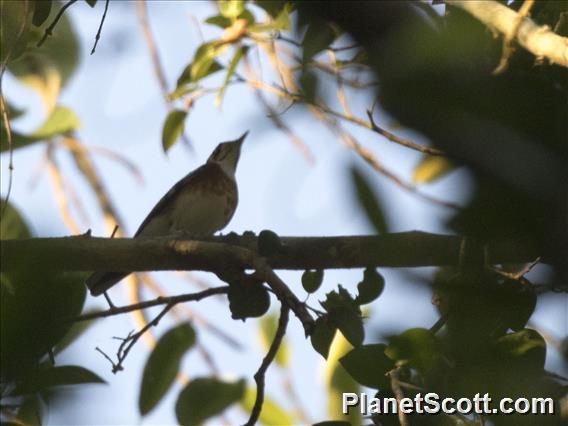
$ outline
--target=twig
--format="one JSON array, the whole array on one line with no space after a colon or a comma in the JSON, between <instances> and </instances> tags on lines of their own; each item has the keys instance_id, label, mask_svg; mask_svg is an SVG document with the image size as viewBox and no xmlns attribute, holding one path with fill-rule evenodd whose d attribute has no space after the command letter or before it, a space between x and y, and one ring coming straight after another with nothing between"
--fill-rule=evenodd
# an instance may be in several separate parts
<instances>
[{"instance_id":1,"label":"twig","mask_svg":"<svg viewBox=\"0 0 568 426\"><path fill-rule=\"evenodd\" d=\"M506 71L508 67L510 58L514 52L514 48L513 41L517 36L520 26L523 20L529 13L534 4L534 0L525 0L518 12L515 25L509 33L505 34L503 41L503 46L501 58L499 64L492 72L493 75L499 75Z\"/></svg>"},{"instance_id":2,"label":"twig","mask_svg":"<svg viewBox=\"0 0 568 426\"><path fill-rule=\"evenodd\" d=\"M43 36L37 44L36 47L40 47L45 41L48 37L52 35L52 32L55 27L63 15L67 8L68 8L78 0L71 0L62 6L52 23L47 27L45 31Z\"/></svg>"},{"instance_id":3,"label":"twig","mask_svg":"<svg viewBox=\"0 0 568 426\"><path fill-rule=\"evenodd\" d=\"M225 294L228 292L229 286L223 286L221 287L215 287L199 292L166 297L159 297L153 300L142 302L99 312L95 312L66 318L61 321L66 322L76 322L85 321L117 315L161 305L171 305L173 306L179 303L191 301L198 301L214 295Z\"/></svg>"},{"instance_id":4,"label":"twig","mask_svg":"<svg viewBox=\"0 0 568 426\"><path fill-rule=\"evenodd\" d=\"M400 409L401 405L401 401L404 397L404 393L402 389L401 384L399 377L401 367L397 367L386 374L390 377L391 386L399 407L398 412L398 418L401 426L409 426L409 423L403 410Z\"/></svg>"},{"instance_id":5,"label":"twig","mask_svg":"<svg viewBox=\"0 0 568 426\"><path fill-rule=\"evenodd\" d=\"M94 54L99 40L104 22L105 21L108 8L110 0L106 0L105 2L105 6L103 15L96 35L94 44L90 54Z\"/></svg>"},{"instance_id":6,"label":"twig","mask_svg":"<svg viewBox=\"0 0 568 426\"><path fill-rule=\"evenodd\" d=\"M284 303L282 303L280 316L276 333L269 349L254 377L257 387L256 397L254 405L249 418L245 425L247 426L254 425L257 421L261 412L264 399L265 381L265 375L267 370L274 359L281 344L286 331L289 318L289 307Z\"/></svg>"},{"instance_id":7,"label":"twig","mask_svg":"<svg viewBox=\"0 0 568 426\"><path fill-rule=\"evenodd\" d=\"M100 349L95 348L100 352L112 363L112 372L115 374L124 369L123 363L132 348L136 343L151 327L156 326L169 310L175 306L175 303L168 303L163 309L153 320L149 322L140 330L134 334L130 333L127 337L123 339L116 353L117 359L116 363Z\"/></svg>"}]
</instances>

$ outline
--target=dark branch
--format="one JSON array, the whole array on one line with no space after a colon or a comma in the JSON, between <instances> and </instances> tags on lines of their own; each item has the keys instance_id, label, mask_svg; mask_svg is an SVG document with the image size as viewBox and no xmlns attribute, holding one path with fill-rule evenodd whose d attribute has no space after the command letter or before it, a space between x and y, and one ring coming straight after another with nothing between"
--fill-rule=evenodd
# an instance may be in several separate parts
<instances>
[{"instance_id":1,"label":"dark branch","mask_svg":"<svg viewBox=\"0 0 568 426\"><path fill-rule=\"evenodd\" d=\"M106 17L107 12L110 0L106 0L105 3L105 7L103 15L96 35L94 44L92 50L90 54L94 54L99 40Z\"/></svg>"},{"instance_id":2,"label":"dark branch","mask_svg":"<svg viewBox=\"0 0 568 426\"><path fill-rule=\"evenodd\" d=\"M155 299L125 306L113 308L108 310L70 317L63 320L65 322L77 322L90 320L112 316L149 308L160 305L167 305L171 304L175 305L179 303L191 301L199 301L210 296L222 294L226 294L229 288L227 285L222 287L215 287L199 292L167 297L159 297Z\"/></svg>"},{"instance_id":3,"label":"dark branch","mask_svg":"<svg viewBox=\"0 0 568 426\"><path fill-rule=\"evenodd\" d=\"M256 424L261 412L264 399L265 379L265 375L267 370L274 359L281 344L286 331L289 318L289 307L284 303L281 304L281 312L276 333L269 349L254 377L257 387L257 391L254 405L250 415L249 420L244 424L247 426Z\"/></svg>"},{"instance_id":4,"label":"dark branch","mask_svg":"<svg viewBox=\"0 0 568 426\"><path fill-rule=\"evenodd\" d=\"M56 16L53 21L46 29L43 36L39 42L37 43L36 47L40 47L45 41L48 37L52 35L53 30L63 15L67 8L68 8L78 0L71 0L64 5L63 5Z\"/></svg>"}]
</instances>

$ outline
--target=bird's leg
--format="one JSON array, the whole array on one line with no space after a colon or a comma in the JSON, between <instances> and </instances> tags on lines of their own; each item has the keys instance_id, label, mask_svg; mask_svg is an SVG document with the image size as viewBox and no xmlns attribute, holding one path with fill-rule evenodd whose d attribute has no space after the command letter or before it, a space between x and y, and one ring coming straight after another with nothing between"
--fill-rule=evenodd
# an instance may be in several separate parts
<instances>
[{"instance_id":1,"label":"bird's leg","mask_svg":"<svg viewBox=\"0 0 568 426\"><path fill-rule=\"evenodd\" d=\"M106 291L103 294L108 304L111 311L116 309L116 307L112 302Z\"/></svg>"}]
</instances>

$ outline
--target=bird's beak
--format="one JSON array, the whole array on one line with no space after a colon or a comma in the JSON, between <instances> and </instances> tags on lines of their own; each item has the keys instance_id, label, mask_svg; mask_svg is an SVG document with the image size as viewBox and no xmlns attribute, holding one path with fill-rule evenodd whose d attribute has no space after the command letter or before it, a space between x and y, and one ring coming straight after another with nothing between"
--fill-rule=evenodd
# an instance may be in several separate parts
<instances>
[{"instance_id":1,"label":"bird's beak","mask_svg":"<svg viewBox=\"0 0 568 426\"><path fill-rule=\"evenodd\" d=\"M238 138L235 142L237 142L239 145L239 147L242 146L243 143L249 132L248 129L247 131L243 133L243 135Z\"/></svg>"}]
</instances>

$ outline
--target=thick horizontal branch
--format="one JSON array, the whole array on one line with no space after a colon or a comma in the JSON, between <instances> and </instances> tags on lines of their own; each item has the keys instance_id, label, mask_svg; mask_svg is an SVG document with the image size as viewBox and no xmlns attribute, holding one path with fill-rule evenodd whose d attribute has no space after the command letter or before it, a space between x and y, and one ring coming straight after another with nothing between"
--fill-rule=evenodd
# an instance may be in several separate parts
<instances>
[{"instance_id":1,"label":"thick horizontal branch","mask_svg":"<svg viewBox=\"0 0 568 426\"><path fill-rule=\"evenodd\" d=\"M508 37L513 37L523 47L537 57L545 57L553 63L568 67L568 39L552 32L547 26L539 26L529 18L520 16L517 12L495 1L451 0L445 0L446 4L458 7L468 12L493 30L496 30Z\"/></svg>"},{"instance_id":2,"label":"thick horizontal branch","mask_svg":"<svg viewBox=\"0 0 568 426\"><path fill-rule=\"evenodd\" d=\"M93 238L85 236L53 238L38 238L1 241L1 270L6 271L19 267L50 268L71 271L86 271L103 270L120 272L125 271L190 270L214 271L243 266L254 270L258 265L258 237L251 235L236 236L232 235L213 237L203 240L174 239L170 237L126 239ZM412 267L457 265L464 262L477 263L487 262L491 264L530 262L542 254L528 246L510 241L498 241L482 247L467 241L464 252L464 239L458 236L434 234L414 231L376 236L303 237L280 237L282 245L278 253L266 256L266 263L273 269L286 269L290 270L377 267Z\"/></svg>"}]
</instances>

